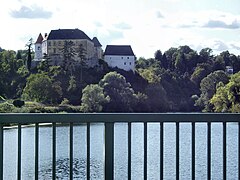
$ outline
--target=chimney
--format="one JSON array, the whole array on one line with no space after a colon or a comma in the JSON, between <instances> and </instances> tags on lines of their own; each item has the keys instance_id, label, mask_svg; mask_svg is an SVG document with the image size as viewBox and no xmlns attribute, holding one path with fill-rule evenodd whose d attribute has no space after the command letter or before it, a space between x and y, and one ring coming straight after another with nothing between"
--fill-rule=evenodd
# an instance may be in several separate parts
<instances>
[{"instance_id":1,"label":"chimney","mask_svg":"<svg viewBox=\"0 0 240 180\"><path fill-rule=\"evenodd\" d=\"M45 33L44 38L47 38L47 33Z\"/></svg>"}]
</instances>

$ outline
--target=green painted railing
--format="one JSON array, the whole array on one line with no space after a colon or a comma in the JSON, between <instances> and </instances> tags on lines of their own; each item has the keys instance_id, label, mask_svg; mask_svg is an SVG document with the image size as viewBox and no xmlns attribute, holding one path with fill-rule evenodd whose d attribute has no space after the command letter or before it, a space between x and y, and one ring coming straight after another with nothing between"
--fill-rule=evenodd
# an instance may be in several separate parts
<instances>
[{"instance_id":1,"label":"green painted railing","mask_svg":"<svg viewBox=\"0 0 240 180\"><path fill-rule=\"evenodd\" d=\"M240 165L240 114L209 114L205 113L201 114L187 113L176 113L154 114L145 114L141 113L135 114L101 114L94 113L90 114L0 114L0 179L3 180L3 149L4 141L3 134L5 124L17 124L18 132L18 152L17 165L17 179L21 180L21 143L22 133L21 129L23 124L35 124L35 179L38 180L39 158L39 124L44 123L52 123L52 179L56 179L56 123L69 123L70 132L69 139L69 148L70 170L69 179L73 180L73 127L75 123L87 123L87 173L86 178L90 180L90 127L91 123L104 123L105 127L105 180L114 180L114 123L120 123L118 122L128 123L128 179L131 180L131 135L132 123L140 122L144 124L144 179L147 180L147 130L148 132L147 124L153 122L160 123L160 175L159 179L164 179L163 175L164 169L164 140L163 136L164 130L164 123L176 123L176 179L179 180L179 159L180 155L179 150L179 123L192 123L192 131L191 135L192 149L191 147L192 155L191 160L192 166L191 173L192 179L195 179L195 123L207 123L207 178L211 180L211 124L215 122L219 122L223 124L223 170L223 179L227 180L227 154L226 147L227 141L226 137L227 133L226 127L227 123L232 122L238 123L238 158L238 179L240 179L240 175L239 171Z\"/></svg>"}]
</instances>

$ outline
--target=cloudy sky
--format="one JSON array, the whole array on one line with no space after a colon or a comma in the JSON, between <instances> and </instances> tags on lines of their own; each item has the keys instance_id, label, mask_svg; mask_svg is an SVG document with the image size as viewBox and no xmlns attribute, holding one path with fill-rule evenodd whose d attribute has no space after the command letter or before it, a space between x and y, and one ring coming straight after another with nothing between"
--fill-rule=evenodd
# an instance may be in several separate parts
<instances>
[{"instance_id":1,"label":"cloudy sky","mask_svg":"<svg viewBox=\"0 0 240 180\"><path fill-rule=\"evenodd\" d=\"M48 33L53 29L71 29L78 28L82 30L91 38L97 36L104 49L107 44L131 45L137 57L142 56L148 58L153 57L155 51L159 49L163 52L167 50L171 47L177 47L181 45L188 45L192 48L199 51L203 48L208 47L212 48L216 54L227 49L236 55L240 55L240 0L43 0L39 1L29 0L10 0L1 2L0 9L1 24L0 33L0 47L7 49L24 49L26 42L32 37L35 41L39 33Z\"/></svg>"}]
</instances>

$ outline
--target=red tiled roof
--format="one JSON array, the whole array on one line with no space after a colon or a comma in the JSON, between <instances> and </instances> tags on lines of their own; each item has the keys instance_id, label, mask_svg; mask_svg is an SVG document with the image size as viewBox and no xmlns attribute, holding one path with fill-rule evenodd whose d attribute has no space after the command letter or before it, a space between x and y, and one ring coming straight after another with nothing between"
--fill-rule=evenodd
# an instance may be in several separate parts
<instances>
[{"instance_id":1,"label":"red tiled roof","mask_svg":"<svg viewBox=\"0 0 240 180\"><path fill-rule=\"evenodd\" d=\"M43 39L43 37L41 33L40 33L36 42L34 43L42 43Z\"/></svg>"}]
</instances>

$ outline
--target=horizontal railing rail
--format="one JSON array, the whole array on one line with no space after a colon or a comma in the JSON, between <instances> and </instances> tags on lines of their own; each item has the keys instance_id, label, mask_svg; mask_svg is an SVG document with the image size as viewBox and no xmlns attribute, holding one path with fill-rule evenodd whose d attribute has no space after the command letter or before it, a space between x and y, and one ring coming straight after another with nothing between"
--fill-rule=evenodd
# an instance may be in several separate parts
<instances>
[{"instance_id":1,"label":"horizontal railing rail","mask_svg":"<svg viewBox=\"0 0 240 180\"><path fill-rule=\"evenodd\" d=\"M236 113L229 114L223 113L85 113L81 114L77 113L59 114L52 113L44 114L20 114L22 113L16 114L11 113L9 114L5 114L0 114L0 123L22 123L20 124L29 123L51 123L56 122L67 123L71 122L75 123L84 122L82 123L92 122L90 123L97 122L95 123L103 122L101 123L108 122L112 122L116 123L121 122L206 122L240 122L240 115Z\"/></svg>"},{"instance_id":2,"label":"horizontal railing rail","mask_svg":"<svg viewBox=\"0 0 240 180\"><path fill-rule=\"evenodd\" d=\"M27 124L34 124L35 130L35 179L38 180L39 160L39 124L44 123L52 123L52 179L56 179L56 123L69 123L69 159L70 163L69 170L69 179L72 180L73 178L73 127L75 123L87 123L87 136L87 171L86 178L90 180L90 127L91 123L104 123L105 127L105 179L110 180L114 179L114 123L128 123L128 179L131 179L131 153L132 145L131 141L132 137L132 123L144 123L144 159L143 172L144 179L147 179L147 141L148 123L160 123L160 175L159 179L164 179L164 123L176 123L176 179L179 179L180 154L179 137L179 123L191 123L191 143L192 141L191 150L191 175L192 179L195 179L195 157L196 153L195 142L195 127L196 123L207 123L207 179L211 179L211 124L218 122L223 124L223 140L222 138L223 146L223 179L227 179L227 127L227 123L232 122L238 123L238 158L238 178L240 178L239 172L240 164L240 118L240 114L233 114L185 113L151 113L153 114L139 113L135 114L127 113L120 114L114 113L93 113L89 114L0 114L0 179L3 179L3 170L4 164L3 164L4 127L8 124L17 124L18 133L17 160L17 179L21 180L21 159L22 125Z\"/></svg>"}]
</instances>

